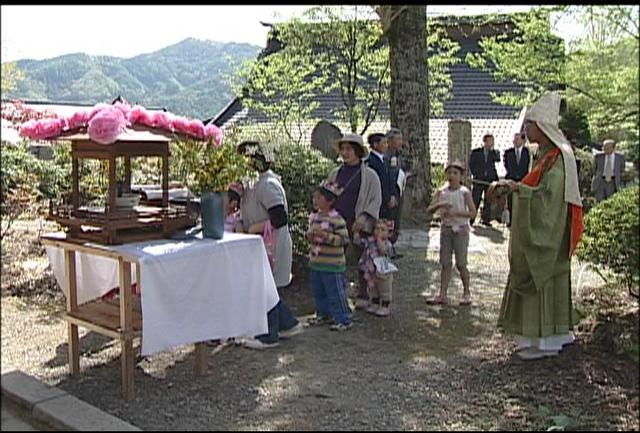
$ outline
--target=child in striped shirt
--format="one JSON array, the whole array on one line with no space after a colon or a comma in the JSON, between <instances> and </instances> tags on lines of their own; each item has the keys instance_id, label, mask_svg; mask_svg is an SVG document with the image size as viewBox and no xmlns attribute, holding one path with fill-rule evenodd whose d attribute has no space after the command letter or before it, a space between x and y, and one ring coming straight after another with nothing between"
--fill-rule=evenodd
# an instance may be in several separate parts
<instances>
[{"instance_id":1,"label":"child in striped shirt","mask_svg":"<svg viewBox=\"0 0 640 433\"><path fill-rule=\"evenodd\" d=\"M346 264L344 249L349 240L349 236L345 220L333 207L341 190L337 183L325 181L313 193L313 204L317 212L310 215L309 222L309 228L306 235L310 243L309 263L310 271L310 283L316 309L316 317L309 322L313 324L325 324L333 321L332 330L341 331L347 330L352 326L351 311L348 305L346 280L345 276Z\"/></svg>"}]
</instances>

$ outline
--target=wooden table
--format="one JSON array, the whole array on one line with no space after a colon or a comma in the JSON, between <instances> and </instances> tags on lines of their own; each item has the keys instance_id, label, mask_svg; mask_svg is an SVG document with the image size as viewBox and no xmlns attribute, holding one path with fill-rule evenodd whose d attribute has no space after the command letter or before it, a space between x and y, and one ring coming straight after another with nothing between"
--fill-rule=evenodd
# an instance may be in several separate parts
<instances>
[{"instance_id":1,"label":"wooden table","mask_svg":"<svg viewBox=\"0 0 640 433\"><path fill-rule=\"evenodd\" d=\"M133 339L142 336L142 314L140 302L131 295L131 266L136 263L136 279L140 290L140 266L137 258L110 249L102 245L67 239L52 235L40 237L42 244L56 247L64 250L66 277L69 289L66 298L66 313L64 318L67 322L68 332L68 349L70 374L78 376L80 372L78 326L82 326L100 334L120 341L121 349L121 373L123 398L130 400L134 395L134 364ZM79 306L77 301L76 256L77 251L117 260L119 269L119 283L120 291L119 302L111 302L93 301ZM207 374L206 345L201 342L195 344L195 375Z\"/></svg>"}]
</instances>

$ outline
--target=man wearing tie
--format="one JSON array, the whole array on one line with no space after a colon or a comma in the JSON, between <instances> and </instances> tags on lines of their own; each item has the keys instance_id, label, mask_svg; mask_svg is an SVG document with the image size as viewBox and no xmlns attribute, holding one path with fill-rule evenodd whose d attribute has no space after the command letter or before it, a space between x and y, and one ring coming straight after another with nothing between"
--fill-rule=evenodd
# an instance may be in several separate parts
<instances>
[{"instance_id":1,"label":"man wearing tie","mask_svg":"<svg viewBox=\"0 0 640 433\"><path fill-rule=\"evenodd\" d=\"M525 137L524 133L515 133L513 140L513 146L515 147L506 150L503 157L503 163L506 170L505 179L510 179L518 182L522 180L529 171L530 158L528 149L523 146ZM510 193L507 197L507 201L509 212L511 215L512 207L512 194Z\"/></svg>"},{"instance_id":2,"label":"man wearing tie","mask_svg":"<svg viewBox=\"0 0 640 433\"><path fill-rule=\"evenodd\" d=\"M493 149L494 145L494 136L490 133L485 133L483 137L483 147L474 149L471 153L469 161L469 166L473 179L472 195L475 207L478 209L483 196L485 197L481 215L482 223L487 226L491 226L491 205L486 199L486 191L492 181L497 181L498 177L495 165L500 159L499 152Z\"/></svg>"},{"instance_id":3,"label":"man wearing tie","mask_svg":"<svg viewBox=\"0 0 640 433\"><path fill-rule=\"evenodd\" d=\"M615 140L608 139L603 142L603 148L604 152L596 154L593 161L594 173L591 186L596 199L598 203L608 198L621 188L622 175L625 164L625 160L622 154L615 152Z\"/></svg>"}]
</instances>

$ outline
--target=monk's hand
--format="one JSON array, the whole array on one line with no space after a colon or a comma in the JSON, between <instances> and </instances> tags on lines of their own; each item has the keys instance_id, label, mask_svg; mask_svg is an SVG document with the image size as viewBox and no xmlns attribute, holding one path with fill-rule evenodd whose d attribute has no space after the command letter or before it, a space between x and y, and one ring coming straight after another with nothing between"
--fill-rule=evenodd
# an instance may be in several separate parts
<instances>
[{"instance_id":1,"label":"monk's hand","mask_svg":"<svg viewBox=\"0 0 640 433\"><path fill-rule=\"evenodd\" d=\"M510 179L505 179L504 182L510 189L513 192L517 191L518 189L519 184L516 182Z\"/></svg>"}]
</instances>

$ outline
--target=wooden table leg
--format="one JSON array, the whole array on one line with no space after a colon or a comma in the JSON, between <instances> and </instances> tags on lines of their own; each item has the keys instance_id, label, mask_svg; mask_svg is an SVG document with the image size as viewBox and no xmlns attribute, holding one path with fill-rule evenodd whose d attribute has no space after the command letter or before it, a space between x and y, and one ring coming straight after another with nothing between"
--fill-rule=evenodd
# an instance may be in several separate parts
<instances>
[{"instance_id":1,"label":"wooden table leg","mask_svg":"<svg viewBox=\"0 0 640 433\"><path fill-rule=\"evenodd\" d=\"M206 375L208 373L207 356L207 347L205 343L200 342L195 344L195 364L194 369L195 375L200 376Z\"/></svg>"},{"instance_id":2,"label":"wooden table leg","mask_svg":"<svg viewBox=\"0 0 640 433\"><path fill-rule=\"evenodd\" d=\"M134 393L134 364L133 341L131 334L133 330L131 288L131 263L119 258L120 288L120 323L121 331L126 335L121 342L121 365L122 387L123 397L127 400L133 399Z\"/></svg>"},{"instance_id":3,"label":"wooden table leg","mask_svg":"<svg viewBox=\"0 0 640 433\"><path fill-rule=\"evenodd\" d=\"M77 311L77 291L76 268L76 260L75 251L71 250L65 250L65 262L66 267L68 291L66 300L68 313ZM68 353L70 374L76 376L80 374L79 357L79 347L78 326L67 322L68 332Z\"/></svg>"}]
</instances>

